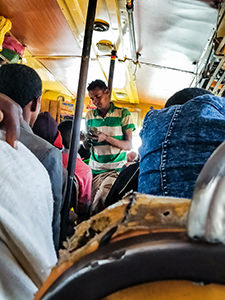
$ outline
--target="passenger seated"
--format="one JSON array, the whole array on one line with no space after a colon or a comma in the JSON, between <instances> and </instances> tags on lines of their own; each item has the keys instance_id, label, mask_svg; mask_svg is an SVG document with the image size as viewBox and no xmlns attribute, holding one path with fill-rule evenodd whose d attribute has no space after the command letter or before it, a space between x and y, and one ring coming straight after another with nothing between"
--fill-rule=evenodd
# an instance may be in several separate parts
<instances>
[{"instance_id":1,"label":"passenger seated","mask_svg":"<svg viewBox=\"0 0 225 300\"><path fill-rule=\"evenodd\" d=\"M20 135L19 140L37 157L47 170L50 178L54 200L53 227L53 233L55 248L58 249L59 242L60 220L60 212L62 204L62 158L60 153L57 149L47 142L33 133L31 128L33 125L36 119L40 109L40 105L42 90L42 83L40 78L36 72L30 67L20 64L5 64L0 69L0 93L5 94L19 104L23 110L23 118L21 122Z\"/></svg>"},{"instance_id":2,"label":"passenger seated","mask_svg":"<svg viewBox=\"0 0 225 300\"><path fill-rule=\"evenodd\" d=\"M56 264L57 260L56 253L54 248L52 227L53 209L53 202L50 179L47 172L37 158L20 142L16 143L16 150L5 142L5 135L4 131L0 130L0 217L1 228L0 229L0 266L1 271L0 280L0 299L3 300L15 299L19 300L32 299L37 290L41 286L48 276L52 267ZM0 116L0 125L7 133L8 138L11 145L15 145L15 137L19 135L19 123L21 111L15 103L6 96L0 94L0 108L1 112Z\"/></svg>"},{"instance_id":3,"label":"passenger seated","mask_svg":"<svg viewBox=\"0 0 225 300\"><path fill-rule=\"evenodd\" d=\"M60 131L58 130L58 126L57 122L53 119L49 112L42 112L41 114L40 112L34 124L32 129L34 133L50 143L51 144L60 150L62 150L63 146L62 141L62 137Z\"/></svg>"},{"instance_id":4,"label":"passenger seated","mask_svg":"<svg viewBox=\"0 0 225 300\"><path fill-rule=\"evenodd\" d=\"M78 208L78 216L82 218L87 218L89 215L89 210L91 203L91 196L92 178L92 174L91 170L88 165L85 164L80 157L77 157L75 172L75 175L77 179L79 185ZM72 120L65 120L59 124L58 128L61 133L64 148L62 153L63 159L63 163L64 167L67 167L70 142L72 126Z\"/></svg>"},{"instance_id":5,"label":"passenger seated","mask_svg":"<svg viewBox=\"0 0 225 300\"><path fill-rule=\"evenodd\" d=\"M197 177L205 163L214 150L225 140L225 99L213 95L208 91L197 88L187 88L173 95L167 102L164 109L158 110L151 110L146 115L140 135L142 139L142 145L139 150L140 154L140 168L138 192L156 195L191 198Z\"/></svg>"}]
</instances>

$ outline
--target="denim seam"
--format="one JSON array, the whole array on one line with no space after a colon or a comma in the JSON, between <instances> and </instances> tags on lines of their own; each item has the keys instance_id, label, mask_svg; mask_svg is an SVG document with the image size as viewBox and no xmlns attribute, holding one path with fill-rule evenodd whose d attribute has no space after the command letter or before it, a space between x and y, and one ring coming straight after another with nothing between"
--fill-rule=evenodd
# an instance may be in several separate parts
<instances>
[{"instance_id":1,"label":"denim seam","mask_svg":"<svg viewBox=\"0 0 225 300\"><path fill-rule=\"evenodd\" d=\"M146 113L145 119L142 126L142 130L140 131L143 131L146 127L148 123L150 118L149 118L153 111L154 110L149 110L151 111L147 112L147 115Z\"/></svg>"},{"instance_id":2,"label":"denim seam","mask_svg":"<svg viewBox=\"0 0 225 300\"><path fill-rule=\"evenodd\" d=\"M176 119L182 108L180 104L175 110L170 122L165 138L164 142L162 144L161 162L160 167L161 186L162 191L164 196L166 196L168 195L167 184L165 167L167 154L168 140L170 136L175 123Z\"/></svg>"}]
</instances>

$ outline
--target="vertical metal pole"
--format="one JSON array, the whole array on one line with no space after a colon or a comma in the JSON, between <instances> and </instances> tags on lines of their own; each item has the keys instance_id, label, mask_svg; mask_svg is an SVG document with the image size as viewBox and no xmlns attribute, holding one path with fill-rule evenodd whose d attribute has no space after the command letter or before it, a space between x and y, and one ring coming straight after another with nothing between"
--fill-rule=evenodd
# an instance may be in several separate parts
<instances>
[{"instance_id":1,"label":"vertical metal pole","mask_svg":"<svg viewBox=\"0 0 225 300\"><path fill-rule=\"evenodd\" d=\"M109 72L108 83L108 87L110 94L110 98L111 100L112 86L114 74L115 63L116 55L117 51L116 50L112 50L111 54L110 67Z\"/></svg>"},{"instance_id":2,"label":"vertical metal pole","mask_svg":"<svg viewBox=\"0 0 225 300\"><path fill-rule=\"evenodd\" d=\"M136 47L135 32L134 28L133 11L133 0L128 0L126 6L128 14L129 28L130 37L131 51L132 58L134 62L137 62L137 54Z\"/></svg>"},{"instance_id":3,"label":"vertical metal pole","mask_svg":"<svg viewBox=\"0 0 225 300\"><path fill-rule=\"evenodd\" d=\"M73 120L73 124L69 155L68 164L68 172L67 189L62 211L61 214L61 232L60 239L61 243L65 240L67 233L68 220L69 214L72 191L73 183L74 172L76 164L77 154L80 136L80 126L84 104L85 90L86 86L88 69L90 54L91 45L92 39L93 27L97 2L97 0L89 0L87 15L86 19L85 32L82 51L82 56L80 70L75 110Z\"/></svg>"}]
</instances>

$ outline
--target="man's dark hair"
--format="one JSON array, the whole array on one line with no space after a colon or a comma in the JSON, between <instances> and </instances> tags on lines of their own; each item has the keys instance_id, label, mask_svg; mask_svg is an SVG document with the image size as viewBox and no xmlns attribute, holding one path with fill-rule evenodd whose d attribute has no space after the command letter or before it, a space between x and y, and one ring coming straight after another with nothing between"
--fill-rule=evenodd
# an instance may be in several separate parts
<instances>
[{"instance_id":1,"label":"man's dark hair","mask_svg":"<svg viewBox=\"0 0 225 300\"><path fill-rule=\"evenodd\" d=\"M70 143L71 133L73 121L71 120L66 120L62 121L58 126L58 129L60 132L62 136L63 146L67 149L69 149Z\"/></svg>"},{"instance_id":2,"label":"man's dark hair","mask_svg":"<svg viewBox=\"0 0 225 300\"><path fill-rule=\"evenodd\" d=\"M98 79L94 81L93 81L88 85L87 90L90 91L91 91L97 88L102 90L106 90L108 88L105 83L104 81Z\"/></svg>"},{"instance_id":3,"label":"man's dark hair","mask_svg":"<svg viewBox=\"0 0 225 300\"><path fill-rule=\"evenodd\" d=\"M168 99L165 105L165 108L169 107L173 105L181 105L194 98L205 94L212 94L211 92L201 88L186 88L177 92L172 96Z\"/></svg>"},{"instance_id":4,"label":"man's dark hair","mask_svg":"<svg viewBox=\"0 0 225 300\"><path fill-rule=\"evenodd\" d=\"M39 76L34 69L22 64L6 64L0 67L0 93L5 94L11 98L23 108L30 102L38 98L42 93L42 82Z\"/></svg>"},{"instance_id":5,"label":"man's dark hair","mask_svg":"<svg viewBox=\"0 0 225 300\"><path fill-rule=\"evenodd\" d=\"M39 114L32 128L33 132L37 135L41 137L47 141L53 145L58 135L58 125L57 123L50 114L49 112L43 112Z\"/></svg>"}]
</instances>

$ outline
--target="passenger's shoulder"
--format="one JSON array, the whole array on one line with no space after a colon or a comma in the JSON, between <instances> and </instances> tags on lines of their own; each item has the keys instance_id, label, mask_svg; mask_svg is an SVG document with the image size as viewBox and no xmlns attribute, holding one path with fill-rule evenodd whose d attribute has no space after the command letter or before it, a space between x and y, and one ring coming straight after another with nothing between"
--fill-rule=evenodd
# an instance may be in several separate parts
<instances>
[{"instance_id":1,"label":"passenger's shoulder","mask_svg":"<svg viewBox=\"0 0 225 300\"><path fill-rule=\"evenodd\" d=\"M225 107L225 99L224 97L220 97L210 94L206 94L201 96L196 97L189 101L185 103L186 107L188 104L191 105L194 103L206 103L212 106L219 108Z\"/></svg>"},{"instance_id":2,"label":"passenger's shoulder","mask_svg":"<svg viewBox=\"0 0 225 300\"><path fill-rule=\"evenodd\" d=\"M131 115L131 114L127 108L114 106L114 111L118 110L117 111L123 116L121 117L127 117L125 116Z\"/></svg>"},{"instance_id":3,"label":"passenger's shoulder","mask_svg":"<svg viewBox=\"0 0 225 300\"><path fill-rule=\"evenodd\" d=\"M123 114L126 115L130 115L130 111L126 108L122 108Z\"/></svg>"},{"instance_id":4,"label":"passenger's shoulder","mask_svg":"<svg viewBox=\"0 0 225 300\"><path fill-rule=\"evenodd\" d=\"M55 154L56 155L61 155L59 150L48 142L36 135L32 132L25 130L27 129L21 128L20 138L19 139L35 156L41 161L47 156L51 154L51 155Z\"/></svg>"},{"instance_id":5,"label":"passenger's shoulder","mask_svg":"<svg viewBox=\"0 0 225 300\"><path fill-rule=\"evenodd\" d=\"M125 111L130 111L128 109L123 107L119 107L114 105L114 110Z\"/></svg>"},{"instance_id":6,"label":"passenger's shoulder","mask_svg":"<svg viewBox=\"0 0 225 300\"><path fill-rule=\"evenodd\" d=\"M171 118L174 114L174 113L178 106L176 105L165 108L159 109L149 110L145 116L144 121L151 120L161 120ZM179 106L180 108L180 105Z\"/></svg>"}]
</instances>

